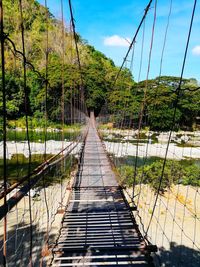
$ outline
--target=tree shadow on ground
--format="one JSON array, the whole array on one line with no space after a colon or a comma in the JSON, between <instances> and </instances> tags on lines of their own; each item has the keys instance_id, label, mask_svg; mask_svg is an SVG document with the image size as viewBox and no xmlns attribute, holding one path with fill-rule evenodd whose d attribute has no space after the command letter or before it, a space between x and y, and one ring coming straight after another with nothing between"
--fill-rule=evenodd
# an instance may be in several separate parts
<instances>
[{"instance_id":1,"label":"tree shadow on ground","mask_svg":"<svg viewBox=\"0 0 200 267\"><path fill-rule=\"evenodd\" d=\"M170 242L170 250L167 250L163 248L159 248L158 258L156 258L156 266L171 267L196 267L200 266L200 251L187 247L183 245L179 245L174 242Z\"/></svg>"},{"instance_id":2,"label":"tree shadow on ground","mask_svg":"<svg viewBox=\"0 0 200 267\"><path fill-rule=\"evenodd\" d=\"M30 225L28 224L29 225L22 223L15 227L15 226L10 229L7 233L7 257L6 255L7 266L12 267L19 267L17 266L24 267L29 266L30 258L30 247L31 241L30 243L31 238ZM44 243L44 237L46 236L46 232L42 231L41 231L36 227L38 226L33 225L32 228L32 239L33 243L32 250L32 258L33 266L41 266L40 263L42 256L42 250ZM1 234L0 239L0 266L3 266L3 237ZM45 260L44 259L42 266L46 266Z\"/></svg>"}]
</instances>

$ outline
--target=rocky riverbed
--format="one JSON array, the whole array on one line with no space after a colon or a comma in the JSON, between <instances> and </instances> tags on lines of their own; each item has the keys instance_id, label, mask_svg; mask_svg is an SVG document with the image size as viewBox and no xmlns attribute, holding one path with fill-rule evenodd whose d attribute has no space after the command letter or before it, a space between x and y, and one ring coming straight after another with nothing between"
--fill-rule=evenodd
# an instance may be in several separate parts
<instances>
[{"instance_id":1,"label":"rocky riverbed","mask_svg":"<svg viewBox=\"0 0 200 267\"><path fill-rule=\"evenodd\" d=\"M23 154L27 159L29 155L29 151L28 142L26 141L17 142L13 141L8 141L6 145L7 149L7 159L11 159L13 155L18 154ZM72 144L72 142L66 141L63 142L61 141L50 140L46 142L46 154L55 154L59 153L62 149ZM31 150L31 154L44 154L45 152L45 143L33 142L31 142L30 145ZM3 142L0 142L0 158L3 158ZM76 151L75 151L71 153L76 153L80 147L80 145L79 145Z\"/></svg>"},{"instance_id":2,"label":"rocky riverbed","mask_svg":"<svg viewBox=\"0 0 200 267\"><path fill-rule=\"evenodd\" d=\"M108 152L114 154L115 157L134 156L138 155L140 157L158 157L163 158L165 157L167 148L168 148L167 156L168 159L174 159L178 160L191 158L196 159L200 159L200 132L172 132L170 141L168 147L168 143L170 132L149 132L141 131L140 135L140 139L137 141L138 130L116 130L118 129L107 130L99 130L105 142L106 148Z\"/></svg>"}]
</instances>

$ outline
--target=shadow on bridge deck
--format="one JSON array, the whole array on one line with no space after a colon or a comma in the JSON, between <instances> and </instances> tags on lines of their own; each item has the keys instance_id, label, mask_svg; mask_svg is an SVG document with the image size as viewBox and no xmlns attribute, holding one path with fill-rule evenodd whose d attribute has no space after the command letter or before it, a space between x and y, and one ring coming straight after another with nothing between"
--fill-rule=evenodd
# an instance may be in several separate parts
<instances>
[{"instance_id":1,"label":"shadow on bridge deck","mask_svg":"<svg viewBox=\"0 0 200 267\"><path fill-rule=\"evenodd\" d=\"M136 224L131 212L126 202L122 191L118 185L113 172L94 124L94 119L91 117L89 129L82 155L80 161L78 173L74 183L70 201L65 211L59 237L56 248L54 250L54 258L52 266L146 266L153 266L147 262L147 257L141 253L141 247L144 245Z\"/></svg>"}]
</instances>

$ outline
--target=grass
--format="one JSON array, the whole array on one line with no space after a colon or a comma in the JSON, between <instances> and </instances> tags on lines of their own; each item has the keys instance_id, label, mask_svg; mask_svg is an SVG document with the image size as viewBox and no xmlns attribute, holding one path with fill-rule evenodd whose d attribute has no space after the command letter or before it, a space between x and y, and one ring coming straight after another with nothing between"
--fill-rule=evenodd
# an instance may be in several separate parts
<instances>
[{"instance_id":1,"label":"grass","mask_svg":"<svg viewBox=\"0 0 200 267\"><path fill-rule=\"evenodd\" d=\"M46 127L48 128L59 129L61 130L63 128L63 124L50 121L47 121L47 122L42 118L37 118L32 116L28 118L28 122L30 129L40 128L43 129ZM8 120L7 122L7 126L9 129L13 129L18 128L25 129L26 127L26 121L25 117L20 118L15 120ZM68 129L79 130L81 127L81 125L77 123L76 124L70 125L64 124L64 130L70 130Z\"/></svg>"},{"instance_id":2,"label":"grass","mask_svg":"<svg viewBox=\"0 0 200 267\"><path fill-rule=\"evenodd\" d=\"M68 125L64 125L63 132L62 134L62 126L63 125L50 122L48 122L47 125L46 140L52 140L61 141L63 136L66 141L70 141L75 139L80 133L81 129L81 125L79 124ZM27 140L27 136L25 126L25 118L21 118L17 120L9 120L7 123L7 141L23 141ZM29 137L31 142L44 142L45 138L45 125L44 123L39 121L39 119L37 123L35 121L36 119L34 117L29 119ZM0 141L4 140L3 139L3 134L1 130L0 132Z\"/></svg>"},{"instance_id":3,"label":"grass","mask_svg":"<svg viewBox=\"0 0 200 267\"><path fill-rule=\"evenodd\" d=\"M117 162L119 162L119 166L123 165L134 166L135 166L136 158L135 156L126 156L128 157L124 157L118 158ZM153 162L158 161L162 158L156 157L148 157L145 159L138 157L137 160L137 167L140 167L144 165L151 165Z\"/></svg>"},{"instance_id":4,"label":"grass","mask_svg":"<svg viewBox=\"0 0 200 267\"><path fill-rule=\"evenodd\" d=\"M153 162L163 160L165 159L158 157L150 157L144 158L138 157L137 160L137 167L140 167L144 165L151 165ZM129 156L125 157L117 158L117 163L118 161L120 167L122 165L135 166L136 157L134 156ZM199 160L188 158L189 159L184 159L180 160L180 162L183 167L187 167L193 165L193 164L199 166L200 166L200 160ZM114 157L113 153L112 156Z\"/></svg>"},{"instance_id":5,"label":"grass","mask_svg":"<svg viewBox=\"0 0 200 267\"><path fill-rule=\"evenodd\" d=\"M98 127L100 128L98 129L107 130L113 129L114 131L113 124L114 123L107 123L105 124L100 124Z\"/></svg>"},{"instance_id":6,"label":"grass","mask_svg":"<svg viewBox=\"0 0 200 267\"><path fill-rule=\"evenodd\" d=\"M14 141L19 142L27 140L27 135L25 130L18 131L10 129L10 130L7 131L7 141ZM46 132L42 131L29 130L29 137L31 142L44 142L45 140L45 133ZM64 130L64 139L67 141L71 141L75 139L80 133L80 130L78 130L72 131L71 128ZM57 132L52 132L47 132L46 137L47 142L49 140L61 141L62 139L62 133L61 131ZM2 137L3 138L0 134L0 141L2 141Z\"/></svg>"}]
</instances>

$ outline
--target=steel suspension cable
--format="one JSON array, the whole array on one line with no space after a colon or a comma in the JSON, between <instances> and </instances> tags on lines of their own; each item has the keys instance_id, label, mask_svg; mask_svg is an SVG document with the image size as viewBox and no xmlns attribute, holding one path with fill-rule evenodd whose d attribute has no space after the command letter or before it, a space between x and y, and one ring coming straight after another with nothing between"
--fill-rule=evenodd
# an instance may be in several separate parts
<instances>
[{"instance_id":1,"label":"steel suspension cable","mask_svg":"<svg viewBox=\"0 0 200 267\"><path fill-rule=\"evenodd\" d=\"M140 58L139 72L138 75L138 84L140 81L141 74L143 62L144 42L145 36L145 19L143 25L142 40L142 44ZM139 148L139 138L137 138L136 147L136 154L135 158L134 171L134 175L136 178L137 174L137 168ZM133 193L132 195L132 201L133 199ZM141 188L141 183L140 186ZM138 206L138 203L137 204Z\"/></svg>"},{"instance_id":2,"label":"steel suspension cable","mask_svg":"<svg viewBox=\"0 0 200 267\"><path fill-rule=\"evenodd\" d=\"M164 53L166 45L168 31L170 19L172 8L172 4L173 0L171 0L170 3L169 10L165 32L163 44L161 55L160 62L159 79L159 81L161 76L162 70L162 68ZM144 173L142 173L140 181L140 187L138 196L137 205L138 205L140 197L142 186L143 179ZM136 159L138 155L138 148L137 149L137 153L135 154L137 154ZM154 97L157 97L157 89L156 92L156 96ZM148 137L148 144L149 142L149 135ZM136 165L135 167L135 173L136 171ZM137 147L138 147L138 142L137 143ZM147 144L147 148L148 150L148 146ZM151 129L151 124L150 127ZM147 157L147 152L146 155ZM146 157L145 160L146 162ZM139 75L140 77L140 74ZM139 139L138 140L139 142Z\"/></svg>"},{"instance_id":3,"label":"steel suspension cable","mask_svg":"<svg viewBox=\"0 0 200 267\"><path fill-rule=\"evenodd\" d=\"M172 132L174 128L176 117L177 108L179 100L183 78L183 74L185 69L185 65L188 52L188 48L189 46L192 29L195 13L197 1L198 0L194 0L194 2L192 12L189 29L187 38L185 50L183 60L181 71L181 73L179 83L176 92L177 96L175 100L173 117L170 131L167 145L166 149L165 156L162 169L161 175L159 181L158 190L157 188L156 196L153 208L151 215L145 234L145 236L147 236L154 214L161 186L164 174L167 158L168 151L169 149L169 145L171 140Z\"/></svg>"},{"instance_id":4,"label":"steel suspension cable","mask_svg":"<svg viewBox=\"0 0 200 267\"><path fill-rule=\"evenodd\" d=\"M7 160L6 149L7 133L6 128L7 118L6 97L5 73L5 35L4 31L3 2L4 1L0 0L0 29L1 39L0 37L1 45L1 62L2 82L2 89L3 111L2 109L3 117L3 179L4 199L4 209L6 212L7 208L6 196L7 188ZM3 245L3 263L5 267L6 265L6 256L7 248L6 244L7 236L7 216L5 216L4 219L4 224Z\"/></svg>"},{"instance_id":5,"label":"steel suspension cable","mask_svg":"<svg viewBox=\"0 0 200 267\"><path fill-rule=\"evenodd\" d=\"M161 55L160 64L159 77L161 77L163 62L164 53L166 45L167 36L168 32L169 24L172 10L172 6L173 0L170 0L170 4L169 11L168 15L166 28L165 31L164 39Z\"/></svg>"},{"instance_id":6,"label":"steel suspension cable","mask_svg":"<svg viewBox=\"0 0 200 267\"><path fill-rule=\"evenodd\" d=\"M75 27L75 22L74 24L75 19L74 19L72 7L71 0L68 0L70 10L70 14L71 20L72 30L74 38L75 45L77 57L79 69L81 77L81 81L82 79L81 65L79 52L77 38Z\"/></svg>"},{"instance_id":7,"label":"steel suspension cable","mask_svg":"<svg viewBox=\"0 0 200 267\"><path fill-rule=\"evenodd\" d=\"M148 64L146 78L145 82L144 95L142 102L141 107L139 118L138 133L137 138L139 141L140 135L140 129L141 131L143 117L146 105L146 101L148 85L149 74L151 65L152 52L154 40L154 35L156 23L157 13L157 0L155 0L154 14L152 30L151 37L149 53L148 58ZM136 173L134 173L133 188L132 195L132 199L134 198L135 192L134 193L135 189L136 177ZM148 149L148 145L147 143L147 147Z\"/></svg>"},{"instance_id":8,"label":"steel suspension cable","mask_svg":"<svg viewBox=\"0 0 200 267\"><path fill-rule=\"evenodd\" d=\"M48 8L48 4L47 0L45 0L45 8L46 36L46 40L45 59L45 87L44 106L45 120L44 133L44 160L46 164L47 162L47 137L47 124L48 118L47 109L48 91L49 87L48 76L49 53L49 25L48 21L49 19ZM49 231L50 225L49 227L50 219L50 215L47 197L46 186L45 179L44 175L42 175L42 179L44 195L44 199L46 211L47 220L46 221L46 226L45 241L45 245L48 250L49 235ZM41 263L42 265L43 259L43 258L42 256Z\"/></svg>"},{"instance_id":9,"label":"steel suspension cable","mask_svg":"<svg viewBox=\"0 0 200 267\"><path fill-rule=\"evenodd\" d=\"M62 129L62 138L61 136L62 142L62 151L64 148L64 133L65 115L65 104L64 99L65 101L65 94L64 75L64 70L65 52L65 34L64 19L63 2L63 0L60 1L61 11L61 21L62 39L62 53L61 70L61 81L62 85L61 102L61 111ZM63 200L62 183L62 179L65 169L64 163L64 159L63 158L61 169L62 167L61 182L61 208L62 210ZM64 153L62 153L62 158L64 155Z\"/></svg>"},{"instance_id":10,"label":"steel suspension cable","mask_svg":"<svg viewBox=\"0 0 200 267\"><path fill-rule=\"evenodd\" d=\"M137 82L140 82L141 73L143 64L143 58L144 46L145 32L145 27L146 23L144 18L143 26L142 37L142 44L140 56L140 61L139 70Z\"/></svg>"},{"instance_id":11,"label":"steel suspension cable","mask_svg":"<svg viewBox=\"0 0 200 267\"><path fill-rule=\"evenodd\" d=\"M79 70L81 83L80 82L81 99L81 101L84 96L84 85L82 73L82 68L80 59L80 55L78 45L77 36L75 26L75 21L74 17L73 12L71 1L72 0L68 0L70 12L71 22L72 29L75 45L76 52L78 63Z\"/></svg>"},{"instance_id":12,"label":"steel suspension cable","mask_svg":"<svg viewBox=\"0 0 200 267\"><path fill-rule=\"evenodd\" d=\"M166 44L168 32L170 20L172 10L172 6L173 0L171 0L169 5L169 9L165 31L163 45L161 54L160 63L160 67L158 81L158 85L159 85L162 72L163 62L164 55ZM158 222L160 218L161 204L161 195L160 197L159 205L158 216ZM161 226L157 223L156 227L155 238L155 243L157 243L157 238L158 226ZM162 229L163 235L162 240L164 240L165 232L164 234L165 227L165 223L164 225L164 229ZM167 211L168 209L169 201L169 197L168 199L167 204ZM157 87L155 98L157 97L158 89ZM150 127L151 129L151 124ZM167 215L167 212L166 213ZM166 220L166 217L165 218ZM165 222L166 224L166 221Z\"/></svg>"},{"instance_id":13,"label":"steel suspension cable","mask_svg":"<svg viewBox=\"0 0 200 267\"><path fill-rule=\"evenodd\" d=\"M65 31L64 24L64 19L63 4L63 0L61 0L61 19L62 27L61 25L62 31L62 55L61 72L62 89L61 102L61 108L62 126L62 151L64 147L64 127L65 119L64 121L65 110L64 95L65 91L64 80L64 69L65 51L65 39L64 41L65 36L64 29Z\"/></svg>"},{"instance_id":14,"label":"steel suspension cable","mask_svg":"<svg viewBox=\"0 0 200 267\"><path fill-rule=\"evenodd\" d=\"M47 150L47 143L46 145L47 139L47 119L48 121L47 107L48 89L48 73L49 55L49 24L48 22L49 18L48 9L48 5L47 0L45 0L45 11L46 29L46 40L45 57L45 100L44 98L45 106L45 111L44 109L45 115L45 121L44 138L44 158L45 162L47 160L46 156Z\"/></svg>"},{"instance_id":15,"label":"steel suspension cable","mask_svg":"<svg viewBox=\"0 0 200 267\"><path fill-rule=\"evenodd\" d=\"M24 74L23 80L24 84L25 106L25 111L26 127L26 131L28 146L29 157L28 166L28 182L30 186L31 163L31 149L30 145L29 128L28 116L29 110L28 102L29 98L27 90L27 79L26 66L26 62L24 58L23 63L23 76ZM32 214L31 203L31 199L30 190L28 195L29 199L29 209L30 229L30 250L29 254L30 260L30 266L32 266L32 256L33 240L32 231L33 233L32 222ZM20 17L21 27L22 49L24 55L26 54L25 45L24 26L23 9L22 4L22 0L19 0Z\"/></svg>"},{"instance_id":16,"label":"steel suspension cable","mask_svg":"<svg viewBox=\"0 0 200 267\"><path fill-rule=\"evenodd\" d=\"M140 28L145 20L147 14L149 9L152 2L151 0L145 10L145 13L138 28L130 45L127 53L125 57L121 67L118 72L114 81L114 85L113 83L114 86L118 78L120 73L122 70L124 65L127 61L128 56L136 40L136 38L140 29ZM142 63L140 63L140 73L141 71ZM143 40L144 38L144 28L143 30ZM142 49L142 55L143 53L143 47ZM131 66L132 68L132 64L131 62ZM132 55L133 57L133 54ZM113 152L114 154L114 151Z\"/></svg>"},{"instance_id":17,"label":"steel suspension cable","mask_svg":"<svg viewBox=\"0 0 200 267\"><path fill-rule=\"evenodd\" d=\"M147 15L153 0L150 0L147 6L146 6L144 14L140 22L138 27L132 40L129 47L127 52L125 56L121 66L117 74L113 83L113 88L123 68L125 63L126 63L128 56L136 40L137 36L144 21Z\"/></svg>"}]
</instances>

